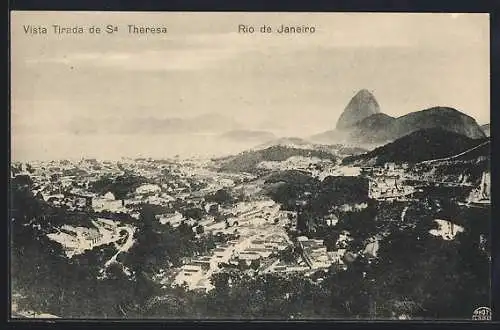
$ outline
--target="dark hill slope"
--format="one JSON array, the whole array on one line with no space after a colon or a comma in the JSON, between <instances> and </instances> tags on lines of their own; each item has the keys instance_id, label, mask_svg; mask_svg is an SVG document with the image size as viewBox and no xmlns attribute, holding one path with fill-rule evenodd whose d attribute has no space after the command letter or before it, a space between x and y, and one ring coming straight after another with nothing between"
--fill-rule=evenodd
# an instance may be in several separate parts
<instances>
[{"instance_id":1,"label":"dark hill slope","mask_svg":"<svg viewBox=\"0 0 500 330\"><path fill-rule=\"evenodd\" d=\"M401 163L405 162L412 163L417 163L422 161L452 156L474 147L485 141L484 139L472 139L462 135L437 128L431 128L417 131L403 137L381 147L377 148L370 152L364 154L348 157L343 160L343 164L358 165L378 165L390 162Z\"/></svg>"}]
</instances>

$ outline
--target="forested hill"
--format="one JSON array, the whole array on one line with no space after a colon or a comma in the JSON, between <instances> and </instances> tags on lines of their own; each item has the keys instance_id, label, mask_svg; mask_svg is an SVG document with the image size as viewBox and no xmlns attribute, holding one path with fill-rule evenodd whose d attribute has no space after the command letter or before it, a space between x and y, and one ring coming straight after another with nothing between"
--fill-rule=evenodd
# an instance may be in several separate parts
<instances>
[{"instance_id":1,"label":"forested hill","mask_svg":"<svg viewBox=\"0 0 500 330\"><path fill-rule=\"evenodd\" d=\"M219 164L219 168L221 171L234 172L253 172L258 164L263 161L284 161L293 156L314 157L325 159L335 160L336 158L333 154L323 150L303 149L279 145L275 145L264 149L246 151L235 156L231 156L216 160Z\"/></svg>"}]
</instances>

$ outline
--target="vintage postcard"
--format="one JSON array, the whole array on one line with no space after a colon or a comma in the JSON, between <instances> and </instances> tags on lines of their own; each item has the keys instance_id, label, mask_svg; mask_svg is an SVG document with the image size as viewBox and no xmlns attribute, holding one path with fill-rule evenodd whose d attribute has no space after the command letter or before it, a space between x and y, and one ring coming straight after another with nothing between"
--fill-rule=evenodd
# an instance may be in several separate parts
<instances>
[{"instance_id":1,"label":"vintage postcard","mask_svg":"<svg viewBox=\"0 0 500 330\"><path fill-rule=\"evenodd\" d=\"M278 320L482 320L491 318L490 275L490 63L488 14L412 13L70 12L11 12L11 170L10 174L11 318Z\"/></svg>"}]
</instances>

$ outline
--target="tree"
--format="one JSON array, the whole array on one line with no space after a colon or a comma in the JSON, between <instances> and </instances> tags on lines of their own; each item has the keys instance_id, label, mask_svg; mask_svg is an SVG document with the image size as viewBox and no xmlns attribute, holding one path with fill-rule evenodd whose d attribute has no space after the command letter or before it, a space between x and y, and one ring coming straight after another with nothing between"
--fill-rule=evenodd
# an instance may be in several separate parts
<instances>
[{"instance_id":1,"label":"tree","mask_svg":"<svg viewBox=\"0 0 500 330\"><path fill-rule=\"evenodd\" d=\"M184 221L182 221L180 225L179 225L177 229L182 237L187 238L185 239L190 239L194 238L194 233L191 226L190 226Z\"/></svg>"},{"instance_id":2,"label":"tree","mask_svg":"<svg viewBox=\"0 0 500 330\"><path fill-rule=\"evenodd\" d=\"M201 220L203 217L205 213L203 209L199 208L189 208L183 211L183 216L188 219Z\"/></svg>"},{"instance_id":3,"label":"tree","mask_svg":"<svg viewBox=\"0 0 500 330\"><path fill-rule=\"evenodd\" d=\"M34 173L35 171L31 164L27 163L26 164L26 170L30 173Z\"/></svg>"},{"instance_id":4,"label":"tree","mask_svg":"<svg viewBox=\"0 0 500 330\"><path fill-rule=\"evenodd\" d=\"M28 175L23 175L25 174L21 175L16 175L16 177L12 179L12 183L14 188L28 187L29 189L33 184L33 182L30 176Z\"/></svg>"},{"instance_id":5,"label":"tree","mask_svg":"<svg viewBox=\"0 0 500 330\"><path fill-rule=\"evenodd\" d=\"M287 247L282 251L278 252L278 258L282 261L286 263L292 263L296 262L298 257L300 254L295 247Z\"/></svg>"},{"instance_id":6,"label":"tree","mask_svg":"<svg viewBox=\"0 0 500 330\"><path fill-rule=\"evenodd\" d=\"M260 265L261 264L260 259L254 259L256 260L252 260L250 264L250 268L255 270L259 269Z\"/></svg>"},{"instance_id":7,"label":"tree","mask_svg":"<svg viewBox=\"0 0 500 330\"><path fill-rule=\"evenodd\" d=\"M214 202L224 205L225 205L229 204L233 202L233 198L228 190L224 189L219 189L212 195L207 196L206 199L207 201Z\"/></svg>"},{"instance_id":8,"label":"tree","mask_svg":"<svg viewBox=\"0 0 500 330\"><path fill-rule=\"evenodd\" d=\"M203 225L198 225L196 228L196 233L200 235L204 233L204 229Z\"/></svg>"}]
</instances>

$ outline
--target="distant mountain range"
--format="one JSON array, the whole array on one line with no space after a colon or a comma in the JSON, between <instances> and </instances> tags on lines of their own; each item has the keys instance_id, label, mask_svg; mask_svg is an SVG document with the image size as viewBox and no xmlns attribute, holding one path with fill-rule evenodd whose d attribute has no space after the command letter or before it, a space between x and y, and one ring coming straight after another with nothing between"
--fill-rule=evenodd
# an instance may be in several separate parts
<instances>
[{"instance_id":1,"label":"distant mountain range","mask_svg":"<svg viewBox=\"0 0 500 330\"><path fill-rule=\"evenodd\" d=\"M355 145L365 146L369 148L382 145L419 130L437 128L462 135L472 139L483 138L487 136L478 124L475 119L455 109L447 107L436 107L414 112L395 118L381 112L374 96L366 90L362 90L353 97L337 122L336 129L312 136L310 140L326 143L347 143Z\"/></svg>"},{"instance_id":2,"label":"distant mountain range","mask_svg":"<svg viewBox=\"0 0 500 330\"><path fill-rule=\"evenodd\" d=\"M80 134L130 134L153 135L179 134L190 133L196 134L203 133L219 133L231 130L237 130L241 128L241 124L234 119L217 113L209 113L185 118L169 117L165 118L149 117L142 117L131 119L127 119L115 118L111 120L106 120L91 118L74 118L69 124L68 128L71 133Z\"/></svg>"},{"instance_id":3,"label":"distant mountain range","mask_svg":"<svg viewBox=\"0 0 500 330\"><path fill-rule=\"evenodd\" d=\"M213 133L222 132L231 129L238 129L241 125L236 120L217 113L209 113L187 118L164 118L166 119L151 118L137 119L127 125L124 126L128 132L137 132L142 134L146 133L153 134L192 133Z\"/></svg>"},{"instance_id":4,"label":"distant mountain range","mask_svg":"<svg viewBox=\"0 0 500 330\"><path fill-rule=\"evenodd\" d=\"M380 165L388 162L401 163L405 162L410 163L416 163L428 160L437 159L453 156L480 145L488 140L488 138L472 139L464 135L439 128L430 128L417 131L398 139L393 142L377 148L367 153L343 158L343 164L348 165L356 165L367 166Z\"/></svg>"},{"instance_id":5,"label":"distant mountain range","mask_svg":"<svg viewBox=\"0 0 500 330\"><path fill-rule=\"evenodd\" d=\"M274 145L295 146L293 147L302 146L307 146L312 144L311 142L301 138L295 137L280 137L282 138L277 138L267 142L257 147L260 148L264 148L269 147Z\"/></svg>"},{"instance_id":6,"label":"distant mountain range","mask_svg":"<svg viewBox=\"0 0 500 330\"><path fill-rule=\"evenodd\" d=\"M233 130L224 133L220 135L220 137L236 142L252 142L261 143L271 141L277 138L272 132L265 131L243 130Z\"/></svg>"}]
</instances>

